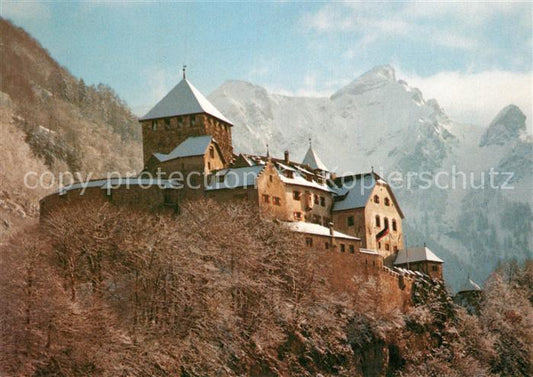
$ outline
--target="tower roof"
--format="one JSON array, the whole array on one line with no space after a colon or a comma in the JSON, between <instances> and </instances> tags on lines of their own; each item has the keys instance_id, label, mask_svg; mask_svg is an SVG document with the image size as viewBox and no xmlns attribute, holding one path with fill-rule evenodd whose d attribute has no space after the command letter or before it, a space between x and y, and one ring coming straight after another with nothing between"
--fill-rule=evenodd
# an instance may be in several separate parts
<instances>
[{"instance_id":1,"label":"tower roof","mask_svg":"<svg viewBox=\"0 0 533 377\"><path fill-rule=\"evenodd\" d=\"M313 169L316 170L328 171L327 167L324 164L319 158L316 153L312 147L312 145L310 142L309 148L306 154L302 163L303 165L307 165Z\"/></svg>"},{"instance_id":2,"label":"tower roof","mask_svg":"<svg viewBox=\"0 0 533 377\"><path fill-rule=\"evenodd\" d=\"M233 124L210 102L206 99L200 91L196 88L185 78L184 78L161 100L146 114L139 120L146 120L170 117L184 115L202 113L206 113L215 117L231 125Z\"/></svg>"},{"instance_id":3,"label":"tower roof","mask_svg":"<svg viewBox=\"0 0 533 377\"><path fill-rule=\"evenodd\" d=\"M425 247L418 247L408 248L406 253L406 249L399 250L393 265L398 265L415 262L429 261L432 262L443 263L443 260L438 257L428 248L424 246Z\"/></svg>"},{"instance_id":4,"label":"tower roof","mask_svg":"<svg viewBox=\"0 0 533 377\"><path fill-rule=\"evenodd\" d=\"M465 292L476 291L480 291L482 290L481 287L468 276L468 278L463 283L461 286L461 287L458 292Z\"/></svg>"}]
</instances>

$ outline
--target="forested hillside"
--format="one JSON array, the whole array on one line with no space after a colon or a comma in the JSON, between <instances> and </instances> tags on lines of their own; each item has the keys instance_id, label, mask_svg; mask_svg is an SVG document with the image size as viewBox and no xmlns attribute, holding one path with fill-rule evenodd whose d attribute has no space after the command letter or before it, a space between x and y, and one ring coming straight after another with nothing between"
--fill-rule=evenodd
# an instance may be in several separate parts
<instances>
[{"instance_id":1,"label":"forested hillside","mask_svg":"<svg viewBox=\"0 0 533 377\"><path fill-rule=\"evenodd\" d=\"M512 265L502 266L489 280L478 318L452 303L441 283L423 279L416 283L413 298L414 307L404 314L397 310L387 312L375 305L377 293L373 281L346 281L346 290L335 286L322 274L327 261L322 253L302 248L303 240L278 224L261 219L250 207L203 202L199 205L183 204L183 214L177 217L134 212L109 206L84 206L57 213L40 229L25 229L0 249L0 347L0 374L12 376L393 376L531 376L533 265L529 262L523 267ZM347 288L355 284L355 294Z\"/></svg>"},{"instance_id":2,"label":"forested hillside","mask_svg":"<svg viewBox=\"0 0 533 377\"><path fill-rule=\"evenodd\" d=\"M6 216L11 216L15 207L18 214L36 215L36 201L46 190L30 190L24 187L24 174L29 171L50 171L55 174L62 172L80 172L84 176L90 173L93 178L101 176L109 171L134 172L141 168L140 128L135 117L126 105L111 88L104 84L86 85L82 79L73 76L55 61L41 45L23 30L0 18L0 133L3 147L0 151L0 158L3 162L0 171L0 208Z\"/></svg>"}]
</instances>

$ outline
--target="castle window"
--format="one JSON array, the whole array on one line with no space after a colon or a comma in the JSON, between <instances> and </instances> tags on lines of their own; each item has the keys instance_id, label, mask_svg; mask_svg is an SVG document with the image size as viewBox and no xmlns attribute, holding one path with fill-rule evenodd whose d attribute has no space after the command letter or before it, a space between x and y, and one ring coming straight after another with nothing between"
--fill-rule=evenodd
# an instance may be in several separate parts
<instances>
[{"instance_id":1,"label":"castle window","mask_svg":"<svg viewBox=\"0 0 533 377\"><path fill-rule=\"evenodd\" d=\"M169 130L170 128L170 118L165 118L164 121L165 125L165 129Z\"/></svg>"},{"instance_id":2,"label":"castle window","mask_svg":"<svg viewBox=\"0 0 533 377\"><path fill-rule=\"evenodd\" d=\"M341 252L345 252L345 244L340 244L340 250Z\"/></svg>"},{"instance_id":3,"label":"castle window","mask_svg":"<svg viewBox=\"0 0 533 377\"><path fill-rule=\"evenodd\" d=\"M378 242L378 249L381 249L381 242Z\"/></svg>"},{"instance_id":4,"label":"castle window","mask_svg":"<svg viewBox=\"0 0 533 377\"><path fill-rule=\"evenodd\" d=\"M351 254L352 252L352 255L355 251L354 245L349 245L349 250Z\"/></svg>"},{"instance_id":5,"label":"castle window","mask_svg":"<svg viewBox=\"0 0 533 377\"><path fill-rule=\"evenodd\" d=\"M354 216L348 216L347 221L347 226L353 226L354 224Z\"/></svg>"},{"instance_id":6,"label":"castle window","mask_svg":"<svg viewBox=\"0 0 533 377\"><path fill-rule=\"evenodd\" d=\"M263 194L263 202L266 203L270 203L270 199L269 195L265 194Z\"/></svg>"},{"instance_id":7,"label":"castle window","mask_svg":"<svg viewBox=\"0 0 533 377\"><path fill-rule=\"evenodd\" d=\"M385 206L390 206L390 202L389 198L385 198L384 201Z\"/></svg>"},{"instance_id":8,"label":"castle window","mask_svg":"<svg viewBox=\"0 0 533 377\"><path fill-rule=\"evenodd\" d=\"M325 249L328 250L330 245L328 242L325 242Z\"/></svg>"},{"instance_id":9,"label":"castle window","mask_svg":"<svg viewBox=\"0 0 533 377\"><path fill-rule=\"evenodd\" d=\"M158 126L157 121L158 120L153 120L152 123L152 130L155 131L157 130L157 124Z\"/></svg>"},{"instance_id":10,"label":"castle window","mask_svg":"<svg viewBox=\"0 0 533 377\"><path fill-rule=\"evenodd\" d=\"M392 222L392 229L393 231L397 231L397 223L395 219L393 219Z\"/></svg>"},{"instance_id":11,"label":"castle window","mask_svg":"<svg viewBox=\"0 0 533 377\"><path fill-rule=\"evenodd\" d=\"M294 212L294 218L297 220L301 220L302 216L302 213L300 212Z\"/></svg>"},{"instance_id":12,"label":"castle window","mask_svg":"<svg viewBox=\"0 0 533 377\"><path fill-rule=\"evenodd\" d=\"M275 197L274 195L273 200L274 205L280 206L281 204L281 199L279 197Z\"/></svg>"},{"instance_id":13,"label":"castle window","mask_svg":"<svg viewBox=\"0 0 533 377\"><path fill-rule=\"evenodd\" d=\"M385 250L389 251L390 250L390 246L387 242L387 244L385 244Z\"/></svg>"},{"instance_id":14,"label":"castle window","mask_svg":"<svg viewBox=\"0 0 533 377\"><path fill-rule=\"evenodd\" d=\"M313 223L320 224L321 224L321 217L318 215L313 215Z\"/></svg>"},{"instance_id":15,"label":"castle window","mask_svg":"<svg viewBox=\"0 0 533 377\"><path fill-rule=\"evenodd\" d=\"M196 125L196 116L192 115L194 116L191 116L190 121L190 125L191 127L195 127Z\"/></svg>"},{"instance_id":16,"label":"castle window","mask_svg":"<svg viewBox=\"0 0 533 377\"><path fill-rule=\"evenodd\" d=\"M394 246L393 249L394 252L397 252L398 251L398 247L396 246Z\"/></svg>"},{"instance_id":17,"label":"castle window","mask_svg":"<svg viewBox=\"0 0 533 377\"><path fill-rule=\"evenodd\" d=\"M210 146L209 151L210 158L214 158L215 156L215 151L213 146Z\"/></svg>"},{"instance_id":18,"label":"castle window","mask_svg":"<svg viewBox=\"0 0 533 377\"><path fill-rule=\"evenodd\" d=\"M379 204L380 200L379 202L379 197L378 195L374 195L373 199L376 204Z\"/></svg>"},{"instance_id":19,"label":"castle window","mask_svg":"<svg viewBox=\"0 0 533 377\"><path fill-rule=\"evenodd\" d=\"M380 219L379 215L376 215L375 218L375 225L376 227L380 227L381 225Z\"/></svg>"},{"instance_id":20,"label":"castle window","mask_svg":"<svg viewBox=\"0 0 533 377\"><path fill-rule=\"evenodd\" d=\"M218 177L218 181L219 183L223 183L225 179L225 176L223 175L219 175Z\"/></svg>"},{"instance_id":21,"label":"castle window","mask_svg":"<svg viewBox=\"0 0 533 377\"><path fill-rule=\"evenodd\" d=\"M318 205L319 203L319 196L316 194L314 194L314 203Z\"/></svg>"},{"instance_id":22,"label":"castle window","mask_svg":"<svg viewBox=\"0 0 533 377\"><path fill-rule=\"evenodd\" d=\"M323 207L325 207L326 204L325 197L321 196L320 199L320 205Z\"/></svg>"},{"instance_id":23,"label":"castle window","mask_svg":"<svg viewBox=\"0 0 533 377\"><path fill-rule=\"evenodd\" d=\"M307 237L306 240L306 246L311 247L313 246L313 239L311 237Z\"/></svg>"},{"instance_id":24,"label":"castle window","mask_svg":"<svg viewBox=\"0 0 533 377\"><path fill-rule=\"evenodd\" d=\"M287 178L293 178L294 176L294 175L292 171L288 171L288 170L284 172L284 173Z\"/></svg>"},{"instance_id":25,"label":"castle window","mask_svg":"<svg viewBox=\"0 0 533 377\"><path fill-rule=\"evenodd\" d=\"M179 116L177 119L178 123L178 127L182 127L183 125L183 117Z\"/></svg>"},{"instance_id":26,"label":"castle window","mask_svg":"<svg viewBox=\"0 0 533 377\"><path fill-rule=\"evenodd\" d=\"M270 175L269 177L269 181L272 182L273 182L273 175Z\"/></svg>"},{"instance_id":27,"label":"castle window","mask_svg":"<svg viewBox=\"0 0 533 377\"><path fill-rule=\"evenodd\" d=\"M438 272L438 266L434 265L432 267L432 271L436 272L437 270Z\"/></svg>"},{"instance_id":28,"label":"castle window","mask_svg":"<svg viewBox=\"0 0 533 377\"><path fill-rule=\"evenodd\" d=\"M389 219L385 217L384 220L384 227L387 228L389 227Z\"/></svg>"},{"instance_id":29,"label":"castle window","mask_svg":"<svg viewBox=\"0 0 533 377\"><path fill-rule=\"evenodd\" d=\"M209 161L207 165L208 165L208 170L211 170L211 164Z\"/></svg>"},{"instance_id":30,"label":"castle window","mask_svg":"<svg viewBox=\"0 0 533 377\"><path fill-rule=\"evenodd\" d=\"M297 201L301 200L301 192L299 191L293 191L293 199L295 200L299 200Z\"/></svg>"}]
</instances>

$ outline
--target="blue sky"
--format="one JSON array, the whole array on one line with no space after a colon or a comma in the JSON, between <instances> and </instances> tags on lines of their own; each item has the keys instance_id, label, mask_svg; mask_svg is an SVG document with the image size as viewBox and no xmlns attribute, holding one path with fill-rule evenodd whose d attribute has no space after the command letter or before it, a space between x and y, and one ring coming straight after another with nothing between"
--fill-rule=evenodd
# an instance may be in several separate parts
<instances>
[{"instance_id":1,"label":"blue sky","mask_svg":"<svg viewBox=\"0 0 533 377\"><path fill-rule=\"evenodd\" d=\"M0 0L0 14L30 32L55 58L75 75L92 84L102 82L110 85L139 114L159 100L181 78L181 64L188 64L188 77L206 95L228 79L247 80L280 93L315 96L329 95L375 65L390 64L396 69L398 77L421 89L426 98L435 97L454 120L485 125L505 105L516 102L531 120L532 64L532 2L465 3L398 2L390 3L350 2L327 2L299 3L286 2L236 3L206 2L201 3L132 1L120 2L52 2Z\"/></svg>"}]
</instances>

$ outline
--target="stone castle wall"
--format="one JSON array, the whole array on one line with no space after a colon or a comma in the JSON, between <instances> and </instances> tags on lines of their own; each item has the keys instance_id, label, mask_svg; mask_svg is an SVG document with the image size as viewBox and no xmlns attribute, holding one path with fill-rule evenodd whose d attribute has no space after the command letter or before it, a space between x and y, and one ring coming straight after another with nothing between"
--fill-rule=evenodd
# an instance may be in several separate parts
<instances>
[{"instance_id":1,"label":"stone castle wall","mask_svg":"<svg viewBox=\"0 0 533 377\"><path fill-rule=\"evenodd\" d=\"M213 136L217 142L221 150L227 165L231 162L233 157L233 151L231 135L231 126L207 114L194 114L188 115L141 121L143 144L143 161L146 166L153 153L162 153L167 154L170 152L189 137L207 135Z\"/></svg>"}]
</instances>

